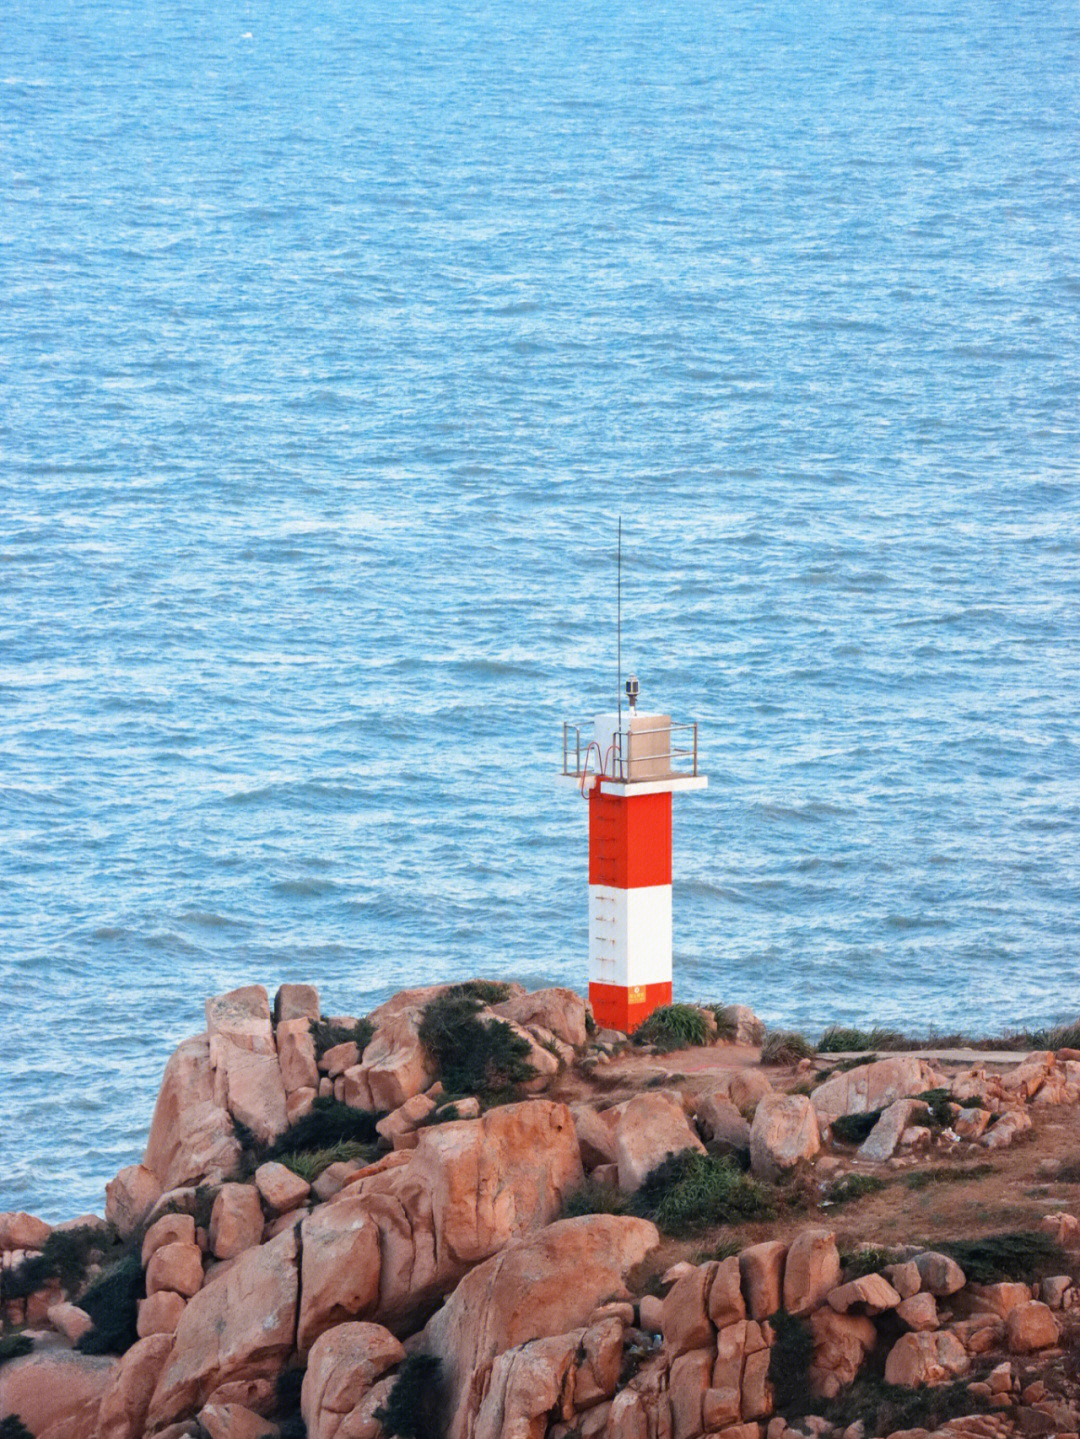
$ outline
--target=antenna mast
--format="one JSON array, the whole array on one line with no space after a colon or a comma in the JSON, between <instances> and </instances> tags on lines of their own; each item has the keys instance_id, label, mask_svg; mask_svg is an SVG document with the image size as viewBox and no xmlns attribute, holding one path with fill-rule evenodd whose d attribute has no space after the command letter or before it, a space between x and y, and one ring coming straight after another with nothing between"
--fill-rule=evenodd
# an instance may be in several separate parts
<instances>
[{"instance_id":1,"label":"antenna mast","mask_svg":"<svg viewBox=\"0 0 1080 1439\"><path fill-rule=\"evenodd\" d=\"M621 705L622 691L621 668L621 513L618 518L617 578L617 702L618 728L621 733Z\"/></svg>"}]
</instances>

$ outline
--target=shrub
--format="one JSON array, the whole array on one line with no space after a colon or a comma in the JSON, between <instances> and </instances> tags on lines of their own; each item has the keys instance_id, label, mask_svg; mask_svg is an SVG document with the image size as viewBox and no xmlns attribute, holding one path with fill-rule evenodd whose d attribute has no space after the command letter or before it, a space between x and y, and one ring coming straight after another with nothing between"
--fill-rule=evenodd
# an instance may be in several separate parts
<instances>
[{"instance_id":1,"label":"shrub","mask_svg":"<svg viewBox=\"0 0 1080 1439\"><path fill-rule=\"evenodd\" d=\"M441 1361L435 1356L417 1352L407 1357L400 1367L395 1384L388 1395L386 1403L376 1410L375 1415L388 1439L398 1436L402 1439L441 1439L442 1427Z\"/></svg>"},{"instance_id":2,"label":"shrub","mask_svg":"<svg viewBox=\"0 0 1080 1439\"><path fill-rule=\"evenodd\" d=\"M882 1247L867 1247L860 1250L841 1255L841 1259L844 1279L848 1281L883 1271L885 1267L898 1261L899 1256L896 1251Z\"/></svg>"},{"instance_id":3,"label":"shrub","mask_svg":"<svg viewBox=\"0 0 1080 1439\"><path fill-rule=\"evenodd\" d=\"M0 1271L0 1299L5 1301L26 1298L49 1282L53 1276L51 1267L41 1254L37 1254L23 1260L17 1267Z\"/></svg>"},{"instance_id":4,"label":"shrub","mask_svg":"<svg viewBox=\"0 0 1080 1439\"><path fill-rule=\"evenodd\" d=\"M535 1069L527 1062L531 1046L505 1022L497 1020L482 1021L477 1017L485 1002L467 985L452 987L428 1003L424 1010L419 1031L420 1040L436 1065L447 1088L460 1094L473 1094L490 1101L497 1101L514 1092L518 1086L535 1076Z\"/></svg>"},{"instance_id":5,"label":"shrub","mask_svg":"<svg viewBox=\"0 0 1080 1439\"><path fill-rule=\"evenodd\" d=\"M89 1316L95 1326L77 1341L76 1348L87 1354L124 1353L136 1340L137 1303L145 1294L144 1278L139 1256L132 1254L114 1263L94 1281L80 1298L79 1305Z\"/></svg>"},{"instance_id":6,"label":"shrub","mask_svg":"<svg viewBox=\"0 0 1080 1439\"><path fill-rule=\"evenodd\" d=\"M300 1411L302 1385L306 1371L302 1368L290 1367L278 1373L275 1383L275 1425L261 1439L306 1439L306 1427Z\"/></svg>"},{"instance_id":7,"label":"shrub","mask_svg":"<svg viewBox=\"0 0 1080 1439\"><path fill-rule=\"evenodd\" d=\"M884 1111L879 1109L873 1111L839 1116L832 1123L831 1130L833 1139L841 1143L855 1145L860 1144L867 1138Z\"/></svg>"},{"instance_id":8,"label":"shrub","mask_svg":"<svg viewBox=\"0 0 1080 1439\"><path fill-rule=\"evenodd\" d=\"M813 1056L815 1052L813 1045L800 1033L789 1031L771 1031L767 1034L761 1050L761 1063L765 1065L789 1065Z\"/></svg>"},{"instance_id":9,"label":"shrub","mask_svg":"<svg viewBox=\"0 0 1080 1439\"><path fill-rule=\"evenodd\" d=\"M689 1150L668 1157L648 1175L637 1196L639 1212L652 1219L666 1233L674 1237L681 1237L707 1226L748 1219L769 1217L774 1211L772 1200L764 1188L744 1174L729 1157L719 1158Z\"/></svg>"},{"instance_id":10,"label":"shrub","mask_svg":"<svg viewBox=\"0 0 1080 1439\"><path fill-rule=\"evenodd\" d=\"M22 1333L12 1333L5 1335L0 1335L0 1365L5 1362L31 1353L34 1347L33 1339L29 1335Z\"/></svg>"},{"instance_id":11,"label":"shrub","mask_svg":"<svg viewBox=\"0 0 1080 1439\"><path fill-rule=\"evenodd\" d=\"M775 1408L782 1412L804 1403L809 1392L809 1368L814 1354L814 1339L809 1323L801 1317L794 1317L781 1310L771 1320L776 1335L770 1356L768 1378L773 1388Z\"/></svg>"},{"instance_id":12,"label":"shrub","mask_svg":"<svg viewBox=\"0 0 1080 1439\"><path fill-rule=\"evenodd\" d=\"M638 1044L651 1043L662 1053L693 1046L707 1045L710 1036L706 1019L702 1011L696 1007L684 1004L673 1004L658 1007L633 1034L633 1043Z\"/></svg>"},{"instance_id":13,"label":"shrub","mask_svg":"<svg viewBox=\"0 0 1080 1439\"><path fill-rule=\"evenodd\" d=\"M937 1243L934 1248L954 1259L963 1270L969 1282L986 1284L1002 1281L1027 1281L1046 1274L1061 1272L1066 1259L1059 1245L1048 1235L1037 1231L1008 1233L980 1238Z\"/></svg>"},{"instance_id":14,"label":"shrub","mask_svg":"<svg viewBox=\"0 0 1080 1439\"><path fill-rule=\"evenodd\" d=\"M927 1123L933 1128L942 1129L950 1126L952 1122L952 1113L951 1108L952 1098L950 1092L943 1088L936 1088L921 1093L915 1097L927 1105L929 1112Z\"/></svg>"},{"instance_id":15,"label":"shrub","mask_svg":"<svg viewBox=\"0 0 1080 1439\"><path fill-rule=\"evenodd\" d=\"M824 1196L831 1205L838 1206L881 1191L886 1187L886 1182L876 1176L865 1174L847 1174L832 1183Z\"/></svg>"},{"instance_id":16,"label":"shrub","mask_svg":"<svg viewBox=\"0 0 1080 1439\"><path fill-rule=\"evenodd\" d=\"M480 1000L483 1005L491 1005L503 1002L510 998L511 992L511 986L505 982L476 979L463 982L455 987L457 991L469 997Z\"/></svg>"},{"instance_id":17,"label":"shrub","mask_svg":"<svg viewBox=\"0 0 1080 1439\"><path fill-rule=\"evenodd\" d=\"M0 1439L34 1439L33 1435L18 1415L11 1414L0 1420Z\"/></svg>"},{"instance_id":18,"label":"shrub","mask_svg":"<svg viewBox=\"0 0 1080 1439\"><path fill-rule=\"evenodd\" d=\"M935 1431L952 1419L970 1415L985 1410L989 1404L970 1392L967 1380L916 1389L887 1385L878 1374L865 1373L857 1377L853 1385L842 1391L822 1409L816 1408L838 1428L861 1419L870 1434L891 1434L898 1430L919 1429Z\"/></svg>"},{"instance_id":19,"label":"shrub","mask_svg":"<svg viewBox=\"0 0 1080 1439\"><path fill-rule=\"evenodd\" d=\"M826 1029L818 1046L819 1052L841 1053L864 1052L874 1050L892 1050L923 1047L921 1042L914 1041L894 1030L877 1027L867 1030L833 1025Z\"/></svg>"},{"instance_id":20,"label":"shrub","mask_svg":"<svg viewBox=\"0 0 1080 1439\"><path fill-rule=\"evenodd\" d=\"M352 1108L329 1097L320 1097L315 1100L312 1110L291 1125L267 1151L266 1158L279 1160L283 1156L324 1151L343 1143L372 1144L378 1140L375 1116L366 1111Z\"/></svg>"},{"instance_id":21,"label":"shrub","mask_svg":"<svg viewBox=\"0 0 1080 1439\"><path fill-rule=\"evenodd\" d=\"M361 1018L352 1026L333 1025L327 1020L319 1020L312 1024L311 1029L317 1059L321 1059L327 1051L343 1043L355 1042L361 1056L374 1034L374 1025L369 1019Z\"/></svg>"}]
</instances>

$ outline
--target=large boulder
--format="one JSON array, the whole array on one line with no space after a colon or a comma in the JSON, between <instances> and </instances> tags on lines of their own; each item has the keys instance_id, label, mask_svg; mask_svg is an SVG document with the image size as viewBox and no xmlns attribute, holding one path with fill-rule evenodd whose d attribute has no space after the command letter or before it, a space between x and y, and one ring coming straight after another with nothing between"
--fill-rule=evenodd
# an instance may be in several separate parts
<instances>
[{"instance_id":1,"label":"large boulder","mask_svg":"<svg viewBox=\"0 0 1080 1439\"><path fill-rule=\"evenodd\" d=\"M41 1250L52 1231L52 1227L47 1222L25 1212L7 1212L0 1215L0 1252L8 1252L18 1250Z\"/></svg>"},{"instance_id":2,"label":"large boulder","mask_svg":"<svg viewBox=\"0 0 1080 1439\"><path fill-rule=\"evenodd\" d=\"M786 1257L783 1286L783 1307L790 1315L800 1315L818 1307L830 1290L840 1283L841 1265L834 1234L826 1228L812 1227L800 1232L791 1244Z\"/></svg>"},{"instance_id":3,"label":"large boulder","mask_svg":"<svg viewBox=\"0 0 1080 1439\"><path fill-rule=\"evenodd\" d=\"M162 1193L162 1187L156 1173L147 1166L139 1164L125 1167L106 1186L106 1221L114 1225L121 1238L129 1238L150 1213Z\"/></svg>"},{"instance_id":4,"label":"large boulder","mask_svg":"<svg viewBox=\"0 0 1080 1439\"><path fill-rule=\"evenodd\" d=\"M704 1146L690 1125L680 1100L666 1091L659 1090L635 1095L620 1114L615 1133L619 1188L627 1192L636 1192L648 1176L667 1156L688 1149L704 1154Z\"/></svg>"},{"instance_id":5,"label":"large boulder","mask_svg":"<svg viewBox=\"0 0 1080 1439\"><path fill-rule=\"evenodd\" d=\"M526 1439L547 1434L550 1419L570 1420L573 1413L569 1381L582 1331L541 1338L499 1354L485 1371L478 1387L483 1390L468 1431L470 1439L500 1439L513 1435Z\"/></svg>"},{"instance_id":6,"label":"large boulder","mask_svg":"<svg viewBox=\"0 0 1080 1439\"><path fill-rule=\"evenodd\" d=\"M320 1017L320 1004L318 990L312 985L300 983L287 983L280 986L275 997L274 1012L274 1021L279 1027L283 1023L303 1019L317 1022Z\"/></svg>"},{"instance_id":7,"label":"large boulder","mask_svg":"<svg viewBox=\"0 0 1080 1439\"><path fill-rule=\"evenodd\" d=\"M658 1244L656 1227L646 1221L605 1214L555 1222L531 1237L511 1245L467 1275L427 1325L417 1347L440 1358L446 1383L447 1439L460 1439L471 1431L479 1410L484 1378L498 1355L533 1340L582 1327L594 1308L625 1290L626 1275Z\"/></svg>"},{"instance_id":8,"label":"large boulder","mask_svg":"<svg viewBox=\"0 0 1080 1439\"><path fill-rule=\"evenodd\" d=\"M359 1063L346 1071L346 1102L369 1111L386 1112L396 1109L408 1099L430 1087L436 1077L433 1064L420 1040L419 1033L425 1000L418 1004L406 1005L393 1009L383 1005L370 1016L376 1027ZM441 986L431 991L418 992L433 996L442 992Z\"/></svg>"},{"instance_id":9,"label":"large boulder","mask_svg":"<svg viewBox=\"0 0 1080 1439\"><path fill-rule=\"evenodd\" d=\"M866 1139L857 1150L857 1159L867 1162L883 1162L892 1156L905 1130L915 1121L914 1116L925 1112L925 1105L913 1099L902 1099L886 1107Z\"/></svg>"},{"instance_id":10,"label":"large boulder","mask_svg":"<svg viewBox=\"0 0 1080 1439\"><path fill-rule=\"evenodd\" d=\"M970 1366L968 1355L963 1345L955 1335L946 1330L936 1331L912 1332L903 1335L890 1350L886 1360L885 1379L888 1384L912 1388L946 1383L966 1373Z\"/></svg>"},{"instance_id":11,"label":"large boulder","mask_svg":"<svg viewBox=\"0 0 1080 1439\"><path fill-rule=\"evenodd\" d=\"M561 1210L565 1197L582 1184L583 1174L572 1116L566 1106L541 1099L492 1109L480 1119L449 1122L419 1130L417 1148L396 1153L356 1178L333 1202L335 1206L355 1197L364 1200L379 1231L381 1262L378 1311L352 1317L377 1319L397 1332L426 1312L473 1266L502 1249L507 1243L551 1222Z\"/></svg>"},{"instance_id":12,"label":"large boulder","mask_svg":"<svg viewBox=\"0 0 1080 1439\"><path fill-rule=\"evenodd\" d=\"M227 1183L221 1187L215 1198L209 1223L209 1242L212 1253L219 1259L231 1258L259 1244L263 1230L263 1214L258 1189L252 1184Z\"/></svg>"},{"instance_id":13,"label":"large boulder","mask_svg":"<svg viewBox=\"0 0 1080 1439\"><path fill-rule=\"evenodd\" d=\"M269 1210L276 1215L292 1212L307 1202L311 1192L310 1184L285 1166L274 1161L268 1161L255 1170L254 1178L256 1187L261 1198Z\"/></svg>"},{"instance_id":14,"label":"large boulder","mask_svg":"<svg viewBox=\"0 0 1080 1439\"><path fill-rule=\"evenodd\" d=\"M1047 1305L1038 1301L1031 1300L1020 1304L1009 1312L1006 1319L1006 1332L1009 1351L1015 1354L1025 1354L1056 1345L1060 1337L1060 1330L1056 1319Z\"/></svg>"},{"instance_id":15,"label":"large boulder","mask_svg":"<svg viewBox=\"0 0 1080 1439\"><path fill-rule=\"evenodd\" d=\"M379 1310L381 1257L380 1252L380 1230L372 1214L372 1200L362 1197L355 1197L317 1207L305 1220L301 1228L301 1294L297 1344L301 1353L306 1352L323 1332L347 1319L364 1318Z\"/></svg>"},{"instance_id":16,"label":"large boulder","mask_svg":"<svg viewBox=\"0 0 1080 1439\"><path fill-rule=\"evenodd\" d=\"M319 1077L314 1040L309 1022L305 1019L292 1019L280 1023L276 1031L279 1064L287 1096L310 1087L318 1087ZM351 1062L357 1063L358 1052Z\"/></svg>"},{"instance_id":17,"label":"large boulder","mask_svg":"<svg viewBox=\"0 0 1080 1439\"><path fill-rule=\"evenodd\" d=\"M811 1392L817 1396L830 1399L852 1383L878 1338L873 1321L866 1316L836 1313L826 1305L808 1316L814 1348L809 1374Z\"/></svg>"},{"instance_id":18,"label":"large boulder","mask_svg":"<svg viewBox=\"0 0 1080 1439\"><path fill-rule=\"evenodd\" d=\"M306 1425L308 1439L334 1439L342 1425L346 1422L346 1433L352 1434L354 1426L351 1420L376 1381L405 1358L405 1352L399 1341L381 1325L357 1322L340 1324L321 1335L312 1346L302 1387L301 1414Z\"/></svg>"},{"instance_id":19,"label":"large boulder","mask_svg":"<svg viewBox=\"0 0 1080 1439\"><path fill-rule=\"evenodd\" d=\"M574 1048L578 1048L586 1044L587 1034L586 1020L587 1008L584 1000L574 991L564 988L550 988L528 993L523 993L491 1007L492 1014L525 1027L540 1026Z\"/></svg>"},{"instance_id":20,"label":"large boulder","mask_svg":"<svg viewBox=\"0 0 1080 1439\"><path fill-rule=\"evenodd\" d=\"M297 1238L291 1229L258 1248L247 1251L231 1262L231 1267L191 1299L177 1323L174 1348L156 1386L148 1413L149 1428L160 1428L193 1411L226 1381L274 1376L295 1346L298 1302Z\"/></svg>"},{"instance_id":21,"label":"large boulder","mask_svg":"<svg viewBox=\"0 0 1080 1439\"><path fill-rule=\"evenodd\" d=\"M710 1143L724 1145L742 1151L749 1149L750 1125L732 1102L721 1093L712 1093L699 1098L695 1110L695 1117L705 1139Z\"/></svg>"},{"instance_id":22,"label":"large boulder","mask_svg":"<svg viewBox=\"0 0 1080 1439\"><path fill-rule=\"evenodd\" d=\"M206 1182L218 1182L234 1170L242 1152L226 1107L215 1096L209 1037L204 1035L182 1042L168 1061L154 1111L143 1164L156 1175L163 1191Z\"/></svg>"},{"instance_id":23,"label":"large boulder","mask_svg":"<svg viewBox=\"0 0 1080 1439\"><path fill-rule=\"evenodd\" d=\"M152 1395L173 1346L173 1334L163 1333L138 1340L121 1358L111 1377L102 1399L99 1417L98 1439L140 1439L144 1432L146 1419Z\"/></svg>"},{"instance_id":24,"label":"large boulder","mask_svg":"<svg viewBox=\"0 0 1080 1439\"><path fill-rule=\"evenodd\" d=\"M775 1180L801 1162L810 1160L819 1152L821 1145L819 1128L813 1105L805 1095L770 1093L762 1098L756 1110L750 1132L751 1169L756 1178Z\"/></svg>"},{"instance_id":25,"label":"large boulder","mask_svg":"<svg viewBox=\"0 0 1080 1439\"><path fill-rule=\"evenodd\" d=\"M109 1387L116 1363L113 1357L86 1355L66 1349L42 1350L9 1362L0 1371L0 1420L17 1415L35 1439L95 1439L103 1397Z\"/></svg>"},{"instance_id":26,"label":"large boulder","mask_svg":"<svg viewBox=\"0 0 1080 1439\"><path fill-rule=\"evenodd\" d=\"M947 1084L947 1080L926 1061L909 1055L898 1055L857 1066L828 1080L813 1091L811 1098L819 1123L824 1127L842 1115L871 1112L888 1107L897 1101Z\"/></svg>"},{"instance_id":27,"label":"large boulder","mask_svg":"<svg viewBox=\"0 0 1080 1439\"><path fill-rule=\"evenodd\" d=\"M219 1041L223 1040L242 1050L272 1056L276 1055L271 1015L267 992L261 985L252 985L218 996L209 997L205 1003L207 1026L212 1052Z\"/></svg>"},{"instance_id":28,"label":"large boulder","mask_svg":"<svg viewBox=\"0 0 1080 1439\"><path fill-rule=\"evenodd\" d=\"M278 1060L267 994L262 986L254 985L207 999L206 1008L211 1067L214 1073L215 1097L234 1119L249 1129L260 1142L270 1143L287 1128L286 1093Z\"/></svg>"}]
</instances>

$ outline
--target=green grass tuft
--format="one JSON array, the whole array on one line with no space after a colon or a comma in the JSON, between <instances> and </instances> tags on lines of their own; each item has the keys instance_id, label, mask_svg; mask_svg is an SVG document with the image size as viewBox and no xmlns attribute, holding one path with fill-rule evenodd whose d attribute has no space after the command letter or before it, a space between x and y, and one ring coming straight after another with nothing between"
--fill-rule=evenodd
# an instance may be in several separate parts
<instances>
[{"instance_id":1,"label":"green grass tuft","mask_svg":"<svg viewBox=\"0 0 1080 1439\"><path fill-rule=\"evenodd\" d=\"M354 1141L341 1141L337 1144L318 1150L287 1153L276 1156L280 1163L311 1184L333 1163L358 1160L371 1164L378 1156L378 1150L376 1146Z\"/></svg>"},{"instance_id":2,"label":"green grass tuft","mask_svg":"<svg viewBox=\"0 0 1080 1439\"><path fill-rule=\"evenodd\" d=\"M834 1025L825 1030L818 1048L820 1052L835 1053L847 1052L851 1053L878 1050L892 1051L921 1046L897 1031L875 1026L868 1030Z\"/></svg>"},{"instance_id":3,"label":"green grass tuft","mask_svg":"<svg viewBox=\"0 0 1080 1439\"><path fill-rule=\"evenodd\" d=\"M658 1007L633 1034L633 1043L640 1044L650 1043L662 1053L693 1046L704 1046L709 1042L710 1034L705 1016L701 1010L693 1006L682 1004L673 1004Z\"/></svg>"},{"instance_id":4,"label":"green grass tuft","mask_svg":"<svg viewBox=\"0 0 1080 1439\"><path fill-rule=\"evenodd\" d=\"M738 1032L738 1023L731 1011L733 1007L716 1004L706 1006L711 1009L716 1025L716 1036L718 1040L731 1042L735 1040Z\"/></svg>"},{"instance_id":5,"label":"green grass tuft","mask_svg":"<svg viewBox=\"0 0 1080 1439\"><path fill-rule=\"evenodd\" d=\"M938 1183L950 1183L974 1181L986 1177L994 1172L994 1165L987 1163L964 1168L941 1166L926 1170L916 1171L905 1176L903 1182L908 1189L918 1191Z\"/></svg>"},{"instance_id":6,"label":"green grass tuft","mask_svg":"<svg viewBox=\"0 0 1080 1439\"><path fill-rule=\"evenodd\" d=\"M16 1332L0 1336L0 1365L10 1360L24 1356L32 1352L34 1347L33 1339L27 1334Z\"/></svg>"},{"instance_id":7,"label":"green grass tuft","mask_svg":"<svg viewBox=\"0 0 1080 1439\"><path fill-rule=\"evenodd\" d=\"M441 1376L441 1362L436 1356L415 1352L404 1360L386 1402L375 1411L375 1418L381 1423L386 1439L440 1439L443 1431L443 1402Z\"/></svg>"},{"instance_id":8,"label":"green grass tuft","mask_svg":"<svg viewBox=\"0 0 1080 1439\"><path fill-rule=\"evenodd\" d=\"M352 1026L333 1025L327 1020L318 1020L312 1024L311 1029L317 1059L321 1059L326 1052L344 1043L355 1042L361 1057L374 1033L374 1025L369 1019L361 1018Z\"/></svg>"},{"instance_id":9,"label":"green grass tuft","mask_svg":"<svg viewBox=\"0 0 1080 1439\"><path fill-rule=\"evenodd\" d=\"M789 1065L798 1063L802 1059L813 1057L816 1051L813 1045L802 1034L791 1031L769 1031L762 1046L761 1053L761 1063L765 1065Z\"/></svg>"},{"instance_id":10,"label":"green grass tuft","mask_svg":"<svg viewBox=\"0 0 1080 1439\"><path fill-rule=\"evenodd\" d=\"M840 1255L845 1282L871 1274L882 1272L886 1266L896 1263L899 1259L899 1253L892 1249L881 1247L866 1247L857 1251Z\"/></svg>"},{"instance_id":11,"label":"green grass tuft","mask_svg":"<svg viewBox=\"0 0 1080 1439\"><path fill-rule=\"evenodd\" d=\"M515 1097L519 1086L535 1076L535 1070L528 1060L531 1051L528 1042L503 1021L482 1021L477 1017L485 1002L474 992L478 982L467 985L454 986L428 1003L424 1010L419 1031L420 1040L437 1067L447 1089L457 1094L473 1094L492 1103Z\"/></svg>"},{"instance_id":12,"label":"green grass tuft","mask_svg":"<svg viewBox=\"0 0 1080 1439\"><path fill-rule=\"evenodd\" d=\"M886 1181L876 1176L865 1174L847 1174L833 1182L826 1192L825 1197L831 1205L838 1206L880 1192L887 1187Z\"/></svg>"},{"instance_id":13,"label":"green grass tuft","mask_svg":"<svg viewBox=\"0 0 1080 1439\"><path fill-rule=\"evenodd\" d=\"M775 1211L771 1196L765 1188L750 1178L728 1157L719 1158L685 1149L681 1154L671 1155L649 1174L639 1192L639 1201L645 1212L667 1235L683 1238L708 1226L770 1217Z\"/></svg>"}]
</instances>

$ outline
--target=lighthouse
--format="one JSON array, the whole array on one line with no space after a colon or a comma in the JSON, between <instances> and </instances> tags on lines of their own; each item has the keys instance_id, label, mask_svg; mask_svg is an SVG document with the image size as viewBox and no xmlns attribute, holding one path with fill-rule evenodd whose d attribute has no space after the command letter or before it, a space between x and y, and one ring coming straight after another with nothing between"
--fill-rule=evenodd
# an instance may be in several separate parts
<instances>
[{"instance_id":1,"label":"lighthouse","mask_svg":"<svg viewBox=\"0 0 1080 1439\"><path fill-rule=\"evenodd\" d=\"M588 803L589 857L588 892L588 974L590 1003L598 1026L630 1033L643 1023L653 1010L672 1001L672 803L675 792L705 789L708 779L698 771L697 723L674 723L669 713L639 713L640 686L635 675L625 683L626 709L596 715L591 727L565 722L563 729L563 776L574 783Z\"/></svg>"}]
</instances>

